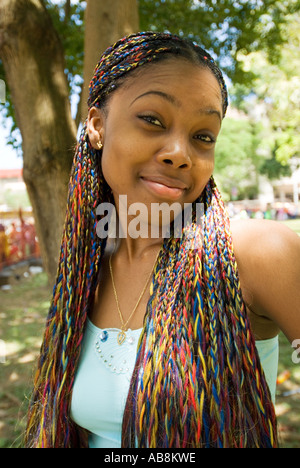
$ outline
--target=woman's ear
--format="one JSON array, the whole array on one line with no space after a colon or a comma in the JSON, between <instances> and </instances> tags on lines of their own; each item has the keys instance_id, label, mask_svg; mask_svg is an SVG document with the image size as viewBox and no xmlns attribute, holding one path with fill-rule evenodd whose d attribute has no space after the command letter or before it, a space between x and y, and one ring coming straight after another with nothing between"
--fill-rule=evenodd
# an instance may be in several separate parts
<instances>
[{"instance_id":1,"label":"woman's ear","mask_svg":"<svg viewBox=\"0 0 300 468\"><path fill-rule=\"evenodd\" d=\"M104 116L102 111L96 107L92 107L89 111L88 115L87 128L90 142L93 148L99 150L100 146L100 142L103 146L104 140L103 142L104 134Z\"/></svg>"}]
</instances>

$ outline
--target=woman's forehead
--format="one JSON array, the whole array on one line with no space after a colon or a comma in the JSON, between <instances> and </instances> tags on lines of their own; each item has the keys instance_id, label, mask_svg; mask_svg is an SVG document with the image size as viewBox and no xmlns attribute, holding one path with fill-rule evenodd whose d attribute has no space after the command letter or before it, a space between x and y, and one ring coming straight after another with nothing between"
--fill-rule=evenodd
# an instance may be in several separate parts
<instances>
[{"instance_id":1,"label":"woman's forehead","mask_svg":"<svg viewBox=\"0 0 300 468\"><path fill-rule=\"evenodd\" d=\"M185 59L177 59L175 58L145 66L129 75L127 79L115 93L124 99L135 99L135 97L147 95L159 95L160 92L170 96L175 104L177 100L181 100L185 97L193 96L200 99L206 98L217 102L222 109L222 99L220 86L218 81L211 70L199 64L195 64Z\"/></svg>"},{"instance_id":2,"label":"woman's forehead","mask_svg":"<svg viewBox=\"0 0 300 468\"><path fill-rule=\"evenodd\" d=\"M161 77L163 79L164 77L169 78L170 75L173 76L181 75L190 72L198 73L204 70L217 80L214 76L213 72L210 69L199 63L194 63L189 60L182 57L176 57L172 57L155 62L155 61L144 65L140 67L129 73L124 82L127 86L131 86L137 83L142 84L147 79L151 80L152 79ZM188 78L188 75L185 76Z\"/></svg>"}]
</instances>

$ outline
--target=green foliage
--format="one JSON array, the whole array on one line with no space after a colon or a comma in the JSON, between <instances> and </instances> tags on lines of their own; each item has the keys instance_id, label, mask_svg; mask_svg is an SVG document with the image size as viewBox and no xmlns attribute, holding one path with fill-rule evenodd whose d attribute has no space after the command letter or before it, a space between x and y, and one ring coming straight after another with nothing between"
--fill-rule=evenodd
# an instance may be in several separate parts
<instances>
[{"instance_id":1,"label":"green foliage","mask_svg":"<svg viewBox=\"0 0 300 468\"><path fill-rule=\"evenodd\" d=\"M299 75L300 63L300 38L299 34L300 24L300 16L299 12L286 18L286 23L281 26L281 33L287 42L281 46L281 56L277 64L272 63L264 51L258 51L247 55L240 53L239 58L244 70L253 74L255 78L251 84L235 84L231 90L233 104L249 114L253 115L253 109L260 107L263 112L263 116L268 132L269 152L272 158L263 169L273 177L275 168L281 173L291 157L299 157L300 151L300 79ZM283 166L279 171L280 165L275 165L274 158ZM248 94L253 99L244 99Z\"/></svg>"},{"instance_id":2,"label":"green foliage","mask_svg":"<svg viewBox=\"0 0 300 468\"><path fill-rule=\"evenodd\" d=\"M82 82L84 55L84 13L86 5L86 0L80 0L75 4L71 3L70 0L62 0L54 2L50 0L43 0L44 3L52 19L53 24L61 40L65 54L66 69L65 70L70 87L71 92L76 92L78 87Z\"/></svg>"},{"instance_id":3,"label":"green foliage","mask_svg":"<svg viewBox=\"0 0 300 468\"><path fill-rule=\"evenodd\" d=\"M280 47L287 39L282 33L281 25L285 24L287 12L295 11L300 6L293 0L280 1L268 0L262 2L258 0L247 1L243 0L208 0L204 1L190 0L139 0L140 30L167 30L189 38L196 41L212 52L216 56L227 75L236 82L251 82L254 76L252 73L244 71L237 60L237 52L247 53L259 50L265 50L268 56L275 62L280 56ZM44 0L45 5L52 18L53 23L61 39L65 51L66 63L66 71L71 86L78 83L78 77L82 76L83 59L84 23L84 12L86 5L86 1L80 0L75 4L69 0ZM73 84L74 76L77 81Z\"/></svg>"},{"instance_id":4,"label":"green foliage","mask_svg":"<svg viewBox=\"0 0 300 468\"><path fill-rule=\"evenodd\" d=\"M204 1L198 0L139 0L139 5L142 30L167 30L192 39L200 43L219 57L220 64L229 77L236 82L251 82L253 75L244 71L237 60L237 54L241 51L245 54L259 50L265 50L269 58L273 63L277 63L280 57L280 46L287 40L282 32L281 25L285 24L288 13L292 13L300 8L299 1L289 0L281 1L267 0L263 2L258 0L208 0Z\"/></svg>"},{"instance_id":5,"label":"green foliage","mask_svg":"<svg viewBox=\"0 0 300 468\"><path fill-rule=\"evenodd\" d=\"M250 122L246 117L239 120L231 118L226 118L223 123L223 127L216 146L215 176L221 188L227 199L238 198L253 198L257 196L258 190L258 182L257 180L258 168L261 163L261 158L258 154L260 139L261 126Z\"/></svg>"},{"instance_id":6,"label":"green foliage","mask_svg":"<svg viewBox=\"0 0 300 468\"><path fill-rule=\"evenodd\" d=\"M271 180L275 180L283 176L291 177L292 173L291 168L286 164L281 163L281 162L276 159L275 153L273 153L273 155L270 159L266 159L262 164L260 168L260 172L265 175Z\"/></svg>"}]
</instances>

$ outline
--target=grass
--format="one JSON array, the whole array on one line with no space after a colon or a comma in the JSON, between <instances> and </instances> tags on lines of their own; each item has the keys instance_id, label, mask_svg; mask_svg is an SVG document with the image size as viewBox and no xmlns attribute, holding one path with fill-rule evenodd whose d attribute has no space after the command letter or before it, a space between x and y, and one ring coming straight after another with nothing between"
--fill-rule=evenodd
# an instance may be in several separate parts
<instances>
[{"instance_id":1,"label":"grass","mask_svg":"<svg viewBox=\"0 0 300 468\"><path fill-rule=\"evenodd\" d=\"M289 228L293 230L299 235L300 235L300 218L296 219L290 220L288 220L284 222Z\"/></svg>"},{"instance_id":2,"label":"grass","mask_svg":"<svg viewBox=\"0 0 300 468\"><path fill-rule=\"evenodd\" d=\"M11 291L0 291L0 301L1 307L0 318L1 322L0 335L0 372L0 448L16 448L22 446L22 435L24 431L28 397L30 393L35 365L38 355L44 328L45 320L49 305L50 295L45 274L40 274L35 276L27 278L15 283ZM283 335L280 335L280 351L279 374L286 371L290 373L289 378L277 387L276 411L278 418L280 443L282 448L300 448L300 394L284 396L286 392L294 391L300 388L300 364L292 363L292 354L294 350ZM286 222L300 235L300 220ZM3 357L3 342L5 342L6 359L1 364L1 354Z\"/></svg>"},{"instance_id":3,"label":"grass","mask_svg":"<svg viewBox=\"0 0 300 468\"><path fill-rule=\"evenodd\" d=\"M293 364L292 355L295 350L290 344L285 337L281 333L280 338L280 348L279 371L279 376L284 372L290 372L290 377L283 383L277 385L276 412L278 418L280 443L282 448L300 448L300 393L297 393L286 396L284 395L296 391L300 391L300 364Z\"/></svg>"},{"instance_id":4,"label":"grass","mask_svg":"<svg viewBox=\"0 0 300 468\"><path fill-rule=\"evenodd\" d=\"M2 359L0 363L0 448L15 447L19 446L25 426L24 418L26 413L27 399L31 389L35 362L38 356L47 312L49 307L50 292L47 286L47 279L45 273L27 279L23 279L12 287L12 291L0 291L1 312L0 317L1 323L0 340L2 340ZM5 342L5 359L3 359L4 349L3 342Z\"/></svg>"}]
</instances>

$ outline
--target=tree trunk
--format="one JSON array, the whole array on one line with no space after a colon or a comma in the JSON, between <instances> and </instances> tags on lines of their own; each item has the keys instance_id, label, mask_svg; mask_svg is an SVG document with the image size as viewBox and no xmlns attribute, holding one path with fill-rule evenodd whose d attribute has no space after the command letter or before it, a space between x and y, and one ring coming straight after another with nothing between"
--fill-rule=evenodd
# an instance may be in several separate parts
<instances>
[{"instance_id":1,"label":"tree trunk","mask_svg":"<svg viewBox=\"0 0 300 468\"><path fill-rule=\"evenodd\" d=\"M64 70L63 49L50 17L41 0L0 0L0 56L4 66L7 83L10 89L15 111L16 120L22 135L24 167L24 178L32 205L45 269L52 284L56 273L66 206L68 183L76 139L76 127L71 116L68 85Z\"/></svg>"},{"instance_id":2,"label":"tree trunk","mask_svg":"<svg viewBox=\"0 0 300 468\"><path fill-rule=\"evenodd\" d=\"M82 99L82 120L85 120L87 113L88 87L94 72L95 67L104 51L111 45L119 39L126 35L133 33L138 32L139 26L138 0L88 0L85 15L85 50L84 73L84 83Z\"/></svg>"}]
</instances>

